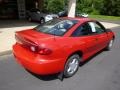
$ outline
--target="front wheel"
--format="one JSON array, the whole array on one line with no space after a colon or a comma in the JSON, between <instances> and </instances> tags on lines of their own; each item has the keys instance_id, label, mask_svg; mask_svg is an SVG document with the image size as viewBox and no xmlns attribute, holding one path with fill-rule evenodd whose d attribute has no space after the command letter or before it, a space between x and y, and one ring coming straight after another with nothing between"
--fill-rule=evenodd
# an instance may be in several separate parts
<instances>
[{"instance_id":1,"label":"front wheel","mask_svg":"<svg viewBox=\"0 0 120 90\"><path fill-rule=\"evenodd\" d=\"M68 59L65 65L64 74L65 77L67 78L72 76L77 72L79 67L80 57L78 54L75 54L70 57Z\"/></svg>"},{"instance_id":2,"label":"front wheel","mask_svg":"<svg viewBox=\"0 0 120 90\"><path fill-rule=\"evenodd\" d=\"M111 39L108 44L106 48L104 48L108 51L110 51L113 45L114 41L114 39Z\"/></svg>"}]
</instances>

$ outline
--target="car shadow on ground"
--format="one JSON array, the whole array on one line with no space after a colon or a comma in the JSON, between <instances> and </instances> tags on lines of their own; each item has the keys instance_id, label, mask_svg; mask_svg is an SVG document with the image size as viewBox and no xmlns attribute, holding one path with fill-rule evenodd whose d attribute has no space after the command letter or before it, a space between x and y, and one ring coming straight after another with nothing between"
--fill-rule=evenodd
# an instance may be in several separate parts
<instances>
[{"instance_id":1,"label":"car shadow on ground","mask_svg":"<svg viewBox=\"0 0 120 90\"><path fill-rule=\"evenodd\" d=\"M59 79L59 77L58 79L59 73L51 75L47 75L43 76L42 75L38 75L27 70L28 72L37 78L44 81L49 81ZM102 50L100 51L91 57L86 60L87 61L81 62L79 66L81 67L86 64L98 55L102 53L102 52L106 50Z\"/></svg>"},{"instance_id":2,"label":"car shadow on ground","mask_svg":"<svg viewBox=\"0 0 120 90\"><path fill-rule=\"evenodd\" d=\"M41 80L45 81L49 81L58 79L58 75L60 74L56 73L58 74L46 75L39 75L34 73L27 70L30 74Z\"/></svg>"}]
</instances>

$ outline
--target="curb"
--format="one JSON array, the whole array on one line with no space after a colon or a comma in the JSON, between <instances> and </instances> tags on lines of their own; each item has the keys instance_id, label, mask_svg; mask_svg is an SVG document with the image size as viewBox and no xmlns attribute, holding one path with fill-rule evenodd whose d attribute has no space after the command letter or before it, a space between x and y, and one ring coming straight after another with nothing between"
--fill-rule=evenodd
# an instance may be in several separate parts
<instances>
[{"instance_id":1,"label":"curb","mask_svg":"<svg viewBox=\"0 0 120 90\"><path fill-rule=\"evenodd\" d=\"M8 50L6 51L0 52L0 56L7 55L11 54L12 52L12 50Z\"/></svg>"}]
</instances>

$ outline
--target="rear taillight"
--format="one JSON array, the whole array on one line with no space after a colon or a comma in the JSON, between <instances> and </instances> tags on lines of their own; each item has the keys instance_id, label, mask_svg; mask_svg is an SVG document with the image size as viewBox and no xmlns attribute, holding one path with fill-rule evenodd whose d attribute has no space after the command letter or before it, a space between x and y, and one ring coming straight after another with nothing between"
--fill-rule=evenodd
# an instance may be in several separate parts
<instances>
[{"instance_id":1,"label":"rear taillight","mask_svg":"<svg viewBox=\"0 0 120 90\"><path fill-rule=\"evenodd\" d=\"M53 53L52 52L50 49L46 48L41 48L38 52L39 54L46 55Z\"/></svg>"},{"instance_id":2,"label":"rear taillight","mask_svg":"<svg viewBox=\"0 0 120 90\"><path fill-rule=\"evenodd\" d=\"M30 50L34 52L36 52L42 55L46 55L51 54L52 51L50 49L42 47L36 46L30 46Z\"/></svg>"}]
</instances>

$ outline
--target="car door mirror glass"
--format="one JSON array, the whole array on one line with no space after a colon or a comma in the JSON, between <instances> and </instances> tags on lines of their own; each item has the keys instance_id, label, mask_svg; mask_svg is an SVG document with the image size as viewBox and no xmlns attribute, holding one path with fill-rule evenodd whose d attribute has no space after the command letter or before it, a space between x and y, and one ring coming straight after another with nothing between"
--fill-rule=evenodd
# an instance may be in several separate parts
<instances>
[{"instance_id":1,"label":"car door mirror glass","mask_svg":"<svg viewBox=\"0 0 120 90\"><path fill-rule=\"evenodd\" d=\"M111 29L107 28L106 31L107 32L111 31Z\"/></svg>"}]
</instances>

